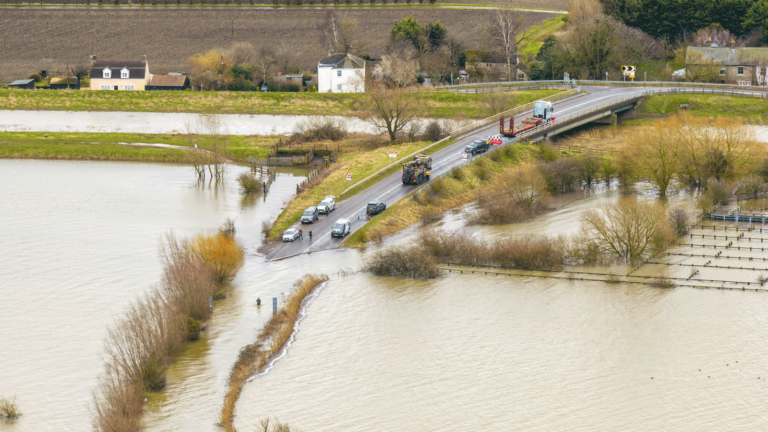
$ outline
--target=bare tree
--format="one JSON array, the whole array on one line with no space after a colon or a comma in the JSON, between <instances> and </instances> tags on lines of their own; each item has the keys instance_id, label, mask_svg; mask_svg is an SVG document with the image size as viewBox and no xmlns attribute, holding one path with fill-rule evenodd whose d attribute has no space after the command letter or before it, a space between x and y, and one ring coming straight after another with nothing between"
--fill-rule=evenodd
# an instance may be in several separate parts
<instances>
[{"instance_id":1,"label":"bare tree","mask_svg":"<svg viewBox=\"0 0 768 432\"><path fill-rule=\"evenodd\" d=\"M533 29L526 20L524 13L509 7L501 7L495 11L493 17L488 24L486 30L488 39L493 46L502 56L506 62L507 78L508 82L512 80L512 66L517 64L517 46L531 35Z\"/></svg>"},{"instance_id":2,"label":"bare tree","mask_svg":"<svg viewBox=\"0 0 768 432\"><path fill-rule=\"evenodd\" d=\"M250 43L246 42L239 42L232 45L232 46L228 51L228 55L232 60L233 64L243 65L247 64L251 64L255 61L256 55L256 50L254 46Z\"/></svg>"},{"instance_id":3,"label":"bare tree","mask_svg":"<svg viewBox=\"0 0 768 432\"><path fill-rule=\"evenodd\" d=\"M419 66L415 48L411 45L401 41L396 45L396 49L390 49L390 53L386 54L375 68L373 72L374 79L389 83L397 87L405 87L414 83L419 70Z\"/></svg>"},{"instance_id":4,"label":"bare tree","mask_svg":"<svg viewBox=\"0 0 768 432\"><path fill-rule=\"evenodd\" d=\"M258 80L259 83L265 83L272 74L275 66L275 54L273 50L267 47L263 47L259 50L257 58L254 62L254 80Z\"/></svg>"},{"instance_id":5,"label":"bare tree","mask_svg":"<svg viewBox=\"0 0 768 432\"><path fill-rule=\"evenodd\" d=\"M680 126L678 119L671 119L667 121L658 122L646 127L638 128L631 136L625 149L627 153L632 155L632 159L643 175L647 176L655 185L659 191L660 195L664 195L678 172L679 153L679 143L676 136L676 128Z\"/></svg>"},{"instance_id":6,"label":"bare tree","mask_svg":"<svg viewBox=\"0 0 768 432\"><path fill-rule=\"evenodd\" d=\"M676 61L686 64L686 79L691 82L716 82L720 80L720 71L723 63L714 61L705 57L702 52L695 50L690 50L685 48L681 48L675 51Z\"/></svg>"},{"instance_id":7,"label":"bare tree","mask_svg":"<svg viewBox=\"0 0 768 432\"><path fill-rule=\"evenodd\" d=\"M393 89L387 90L382 83L374 83L368 95L370 106L369 122L381 130L385 130L393 142L397 137L398 132L404 130L407 125L413 121L415 115L413 107L417 104L415 95L407 93L401 89Z\"/></svg>"},{"instance_id":8,"label":"bare tree","mask_svg":"<svg viewBox=\"0 0 768 432\"><path fill-rule=\"evenodd\" d=\"M580 243L596 245L602 252L621 258L635 260L661 251L674 235L667 222L666 214L661 206L655 203L642 203L633 198L626 198L615 204L603 204L596 210L587 211L583 216Z\"/></svg>"}]
</instances>

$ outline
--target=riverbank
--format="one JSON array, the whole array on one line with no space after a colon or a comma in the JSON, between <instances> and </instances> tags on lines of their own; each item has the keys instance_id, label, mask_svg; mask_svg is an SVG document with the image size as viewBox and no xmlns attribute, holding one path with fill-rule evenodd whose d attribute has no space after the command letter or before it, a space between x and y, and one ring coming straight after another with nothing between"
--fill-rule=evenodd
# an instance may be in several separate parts
<instances>
[{"instance_id":1,"label":"riverbank","mask_svg":"<svg viewBox=\"0 0 768 432\"><path fill-rule=\"evenodd\" d=\"M228 432L235 432L234 417L235 406L245 384L250 377L280 351L293 335L296 322L299 316L303 302L317 287L328 280L328 276L324 274L310 274L304 276L294 284L294 289L280 310L272 316L259 333L255 342L242 348L237 360L232 368L228 383L228 390L226 394L221 414L220 426Z\"/></svg>"},{"instance_id":2,"label":"riverbank","mask_svg":"<svg viewBox=\"0 0 768 432\"><path fill-rule=\"evenodd\" d=\"M363 93L349 93L343 94L308 92L239 92L221 91L215 92L183 91L179 92L169 91L111 92L85 90L35 91L0 89L0 109L7 110L64 111L102 111L227 114L309 115L357 117L365 116L368 110L367 95ZM409 93L416 117L429 118L474 119L484 118L490 115L484 104L488 97L482 94L425 91ZM543 89L514 91L520 105L558 93L560 90Z\"/></svg>"}]
</instances>

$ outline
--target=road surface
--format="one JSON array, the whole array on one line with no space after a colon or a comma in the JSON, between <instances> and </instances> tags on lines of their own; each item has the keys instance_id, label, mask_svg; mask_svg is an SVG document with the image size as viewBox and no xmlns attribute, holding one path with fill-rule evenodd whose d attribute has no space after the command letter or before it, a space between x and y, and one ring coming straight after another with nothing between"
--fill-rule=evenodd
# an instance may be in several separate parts
<instances>
[{"instance_id":1,"label":"road surface","mask_svg":"<svg viewBox=\"0 0 768 432\"><path fill-rule=\"evenodd\" d=\"M420 186L414 185L403 185L400 170L365 190L351 197L336 203L336 209L328 215L322 215L316 223L301 226L305 233L312 229L314 237L311 242L307 234L302 241L283 243L268 254L267 258L272 260L284 258L304 253L313 252L338 247L343 239L330 237L331 226L339 219L349 219L351 223L351 231L355 233L367 220L358 216L365 211L366 204L371 201L382 201L389 206ZM590 107L590 105L603 103L633 92L657 89L653 87L634 88L630 87L582 86L581 88L589 93L554 103L556 117L568 115ZM433 176L439 175L446 170L463 162L462 156L463 150L471 141L498 134L498 124L495 123L469 133L458 138L455 143L433 154ZM516 116L516 122L530 115L529 111ZM706 89L707 94L712 89ZM727 93L731 90L721 90ZM659 87L658 89L670 89Z\"/></svg>"}]
</instances>

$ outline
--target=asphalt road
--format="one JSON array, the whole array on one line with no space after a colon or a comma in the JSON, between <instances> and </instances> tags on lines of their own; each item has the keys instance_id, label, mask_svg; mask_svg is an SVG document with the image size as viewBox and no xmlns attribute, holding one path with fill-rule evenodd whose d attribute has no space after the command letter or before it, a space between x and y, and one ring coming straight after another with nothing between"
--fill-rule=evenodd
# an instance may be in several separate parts
<instances>
[{"instance_id":1,"label":"asphalt road","mask_svg":"<svg viewBox=\"0 0 768 432\"><path fill-rule=\"evenodd\" d=\"M401 172L398 171L367 189L347 199L336 203L336 209L328 215L321 215L317 223L304 225L296 224L305 231L304 239L300 241L283 243L267 255L268 260L280 259L300 254L338 247L343 239L330 237L330 229L338 219L349 219L351 223L351 231L354 232L367 222L366 217L360 218L359 214L364 211L368 201L382 201L389 206L420 186L414 185L403 185L401 179ZM655 89L651 87L634 88L630 87L582 86L581 88L589 93L554 103L555 117L567 115L588 108L592 104L608 102L612 99L634 92ZM461 163L463 150L471 141L498 134L498 124L494 123L484 128L479 129L462 136L452 145L432 154L433 164L432 174L435 176ZM530 115L529 111L516 116L516 122ZM307 234L309 230L313 230L313 239L311 242ZM706 93L710 93L710 89L706 89ZM723 90L727 93L731 90Z\"/></svg>"}]
</instances>

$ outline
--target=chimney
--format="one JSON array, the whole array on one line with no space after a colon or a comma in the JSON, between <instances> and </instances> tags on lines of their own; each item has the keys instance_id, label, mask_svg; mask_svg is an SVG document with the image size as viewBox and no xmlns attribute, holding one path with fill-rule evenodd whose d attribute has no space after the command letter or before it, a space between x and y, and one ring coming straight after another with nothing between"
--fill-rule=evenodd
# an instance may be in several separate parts
<instances>
[{"instance_id":1,"label":"chimney","mask_svg":"<svg viewBox=\"0 0 768 432\"><path fill-rule=\"evenodd\" d=\"M333 54L333 50L329 50L328 52L328 56L332 56Z\"/></svg>"},{"instance_id":2,"label":"chimney","mask_svg":"<svg viewBox=\"0 0 768 432\"><path fill-rule=\"evenodd\" d=\"M735 49L735 44L736 44L734 39L732 39L730 43L730 46L732 50Z\"/></svg>"},{"instance_id":3,"label":"chimney","mask_svg":"<svg viewBox=\"0 0 768 432\"><path fill-rule=\"evenodd\" d=\"M706 46L711 46L712 42L712 41L711 37L707 37L706 42Z\"/></svg>"},{"instance_id":4,"label":"chimney","mask_svg":"<svg viewBox=\"0 0 768 432\"><path fill-rule=\"evenodd\" d=\"M96 55L90 55L90 60L92 65L95 62L97 58Z\"/></svg>"},{"instance_id":5,"label":"chimney","mask_svg":"<svg viewBox=\"0 0 768 432\"><path fill-rule=\"evenodd\" d=\"M143 55L142 63L143 61L143 63L147 63L147 55Z\"/></svg>"}]
</instances>

